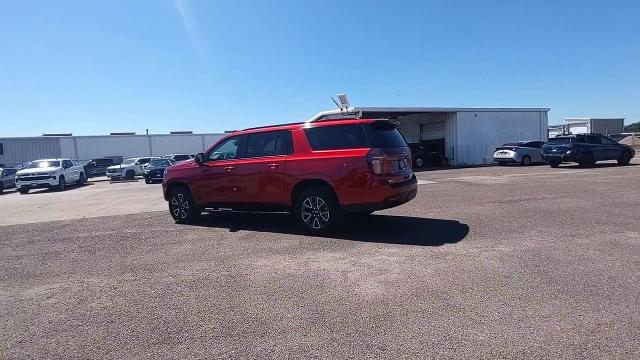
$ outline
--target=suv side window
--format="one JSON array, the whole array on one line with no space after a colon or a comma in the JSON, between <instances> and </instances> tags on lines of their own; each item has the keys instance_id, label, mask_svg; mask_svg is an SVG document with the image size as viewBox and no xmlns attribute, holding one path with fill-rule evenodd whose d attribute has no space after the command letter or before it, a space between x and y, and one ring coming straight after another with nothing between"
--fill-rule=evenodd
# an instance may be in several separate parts
<instances>
[{"instance_id":1,"label":"suv side window","mask_svg":"<svg viewBox=\"0 0 640 360\"><path fill-rule=\"evenodd\" d=\"M358 124L349 125L321 126L312 128L308 128L304 130L310 145L313 150L333 150L359 148L364 148L369 147L369 143L363 128Z\"/></svg>"},{"instance_id":2,"label":"suv side window","mask_svg":"<svg viewBox=\"0 0 640 360\"><path fill-rule=\"evenodd\" d=\"M262 132L249 134L247 141L246 157L255 157L272 156L276 154L276 149L277 135L278 135L276 131L269 132Z\"/></svg>"},{"instance_id":3,"label":"suv side window","mask_svg":"<svg viewBox=\"0 0 640 360\"><path fill-rule=\"evenodd\" d=\"M574 142L579 143L587 143L586 136L584 135L577 135L575 138L576 141Z\"/></svg>"},{"instance_id":4,"label":"suv side window","mask_svg":"<svg viewBox=\"0 0 640 360\"><path fill-rule=\"evenodd\" d=\"M293 152L293 147L292 136L290 131L284 130L286 131L279 131L276 143L276 155L291 155Z\"/></svg>"},{"instance_id":5,"label":"suv side window","mask_svg":"<svg viewBox=\"0 0 640 360\"><path fill-rule=\"evenodd\" d=\"M602 143L603 144L612 145L616 144L616 142L605 136L601 136L600 139Z\"/></svg>"},{"instance_id":6,"label":"suv side window","mask_svg":"<svg viewBox=\"0 0 640 360\"><path fill-rule=\"evenodd\" d=\"M206 158L208 162L209 161L214 161L234 159L239 158L241 154L240 155L241 144L244 136L235 136L230 138L229 138L221 143L209 152Z\"/></svg>"},{"instance_id":7,"label":"suv side window","mask_svg":"<svg viewBox=\"0 0 640 360\"><path fill-rule=\"evenodd\" d=\"M595 135L591 135L587 137L589 145L590 144L602 144L602 143L599 136Z\"/></svg>"}]
</instances>

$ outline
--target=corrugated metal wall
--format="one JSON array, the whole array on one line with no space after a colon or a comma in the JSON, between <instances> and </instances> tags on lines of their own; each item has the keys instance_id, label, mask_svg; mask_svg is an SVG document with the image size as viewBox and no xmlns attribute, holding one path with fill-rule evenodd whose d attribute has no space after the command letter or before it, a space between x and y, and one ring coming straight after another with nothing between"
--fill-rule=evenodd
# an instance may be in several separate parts
<instances>
[{"instance_id":1,"label":"corrugated metal wall","mask_svg":"<svg viewBox=\"0 0 640 360\"><path fill-rule=\"evenodd\" d=\"M465 165L488 164L492 162L493 153L496 147L504 143L522 140L546 140L547 136L548 118L545 111L518 111L490 112L457 112L456 129L457 133L455 147L455 156L454 160L456 165Z\"/></svg>"},{"instance_id":2,"label":"corrugated metal wall","mask_svg":"<svg viewBox=\"0 0 640 360\"><path fill-rule=\"evenodd\" d=\"M0 155L0 163L4 164L8 166L12 166L37 159L61 157L61 148L59 138L51 138L43 137L41 138L0 138L0 141L3 145L4 155Z\"/></svg>"},{"instance_id":3,"label":"corrugated metal wall","mask_svg":"<svg viewBox=\"0 0 640 360\"><path fill-rule=\"evenodd\" d=\"M11 166L25 162L32 161L37 159L62 157L77 160L87 160L93 158L120 156L124 158L143 156L159 156L174 153L195 153L204 151L225 134L177 134L175 135L159 135L99 136L59 137L9 138L0 138L4 151L4 155L0 155L0 163Z\"/></svg>"},{"instance_id":4,"label":"corrugated metal wall","mask_svg":"<svg viewBox=\"0 0 640 360\"><path fill-rule=\"evenodd\" d=\"M606 135L613 134L618 134L624 132L624 119L591 119L591 132L598 133Z\"/></svg>"},{"instance_id":5,"label":"corrugated metal wall","mask_svg":"<svg viewBox=\"0 0 640 360\"><path fill-rule=\"evenodd\" d=\"M66 138L62 147L63 151L63 156L75 159L86 159L110 156L121 156L125 158L143 156L160 156L173 153L187 153L191 154L203 151L214 142L223 136L223 134L179 134L174 135L151 135L97 136L77 137L70 139L74 143L68 142Z\"/></svg>"}]
</instances>

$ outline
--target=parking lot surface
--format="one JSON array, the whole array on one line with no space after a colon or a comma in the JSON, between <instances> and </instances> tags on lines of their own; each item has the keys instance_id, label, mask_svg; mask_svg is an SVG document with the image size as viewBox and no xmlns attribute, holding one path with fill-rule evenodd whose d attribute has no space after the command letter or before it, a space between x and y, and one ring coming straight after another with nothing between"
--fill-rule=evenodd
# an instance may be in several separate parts
<instances>
[{"instance_id":1,"label":"parking lot surface","mask_svg":"<svg viewBox=\"0 0 640 360\"><path fill-rule=\"evenodd\" d=\"M622 168L606 164L591 169L508 166L419 172L419 195L409 204L350 221L342 234L326 239L299 234L285 215L212 214L196 225L175 225L169 216L159 186L137 182L116 184L100 183L66 191L23 195L11 193L0 196L0 322L0 358L74 358L353 357L558 358L640 358L640 161Z\"/></svg>"}]
</instances>

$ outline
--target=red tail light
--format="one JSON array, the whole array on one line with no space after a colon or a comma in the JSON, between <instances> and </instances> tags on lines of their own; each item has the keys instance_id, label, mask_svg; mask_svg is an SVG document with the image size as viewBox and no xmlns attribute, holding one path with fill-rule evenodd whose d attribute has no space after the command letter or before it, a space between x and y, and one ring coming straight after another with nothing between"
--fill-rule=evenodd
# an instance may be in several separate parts
<instances>
[{"instance_id":1,"label":"red tail light","mask_svg":"<svg viewBox=\"0 0 640 360\"><path fill-rule=\"evenodd\" d=\"M405 173L412 170L412 158L408 149L396 149L398 148L390 149L374 148L369 151L367 158L371 172L376 175L395 175Z\"/></svg>"}]
</instances>

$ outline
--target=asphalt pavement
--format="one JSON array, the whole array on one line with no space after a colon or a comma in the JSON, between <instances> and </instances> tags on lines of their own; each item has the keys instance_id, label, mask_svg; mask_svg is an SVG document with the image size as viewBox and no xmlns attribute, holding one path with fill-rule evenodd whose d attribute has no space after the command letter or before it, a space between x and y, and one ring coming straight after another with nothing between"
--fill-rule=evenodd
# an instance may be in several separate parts
<instances>
[{"instance_id":1,"label":"asphalt pavement","mask_svg":"<svg viewBox=\"0 0 640 360\"><path fill-rule=\"evenodd\" d=\"M197 225L177 225L170 219L158 185L135 183L90 185L61 192L21 195L12 192L0 197L0 295L0 358L281 358L286 357L351 358L640 358L640 161L623 168L607 163L588 170L573 166L491 167L419 172L419 195L409 204L350 221L341 235L325 238L301 235L285 215L218 214L207 216ZM88 202L97 208L78 212L75 207Z\"/></svg>"}]
</instances>

